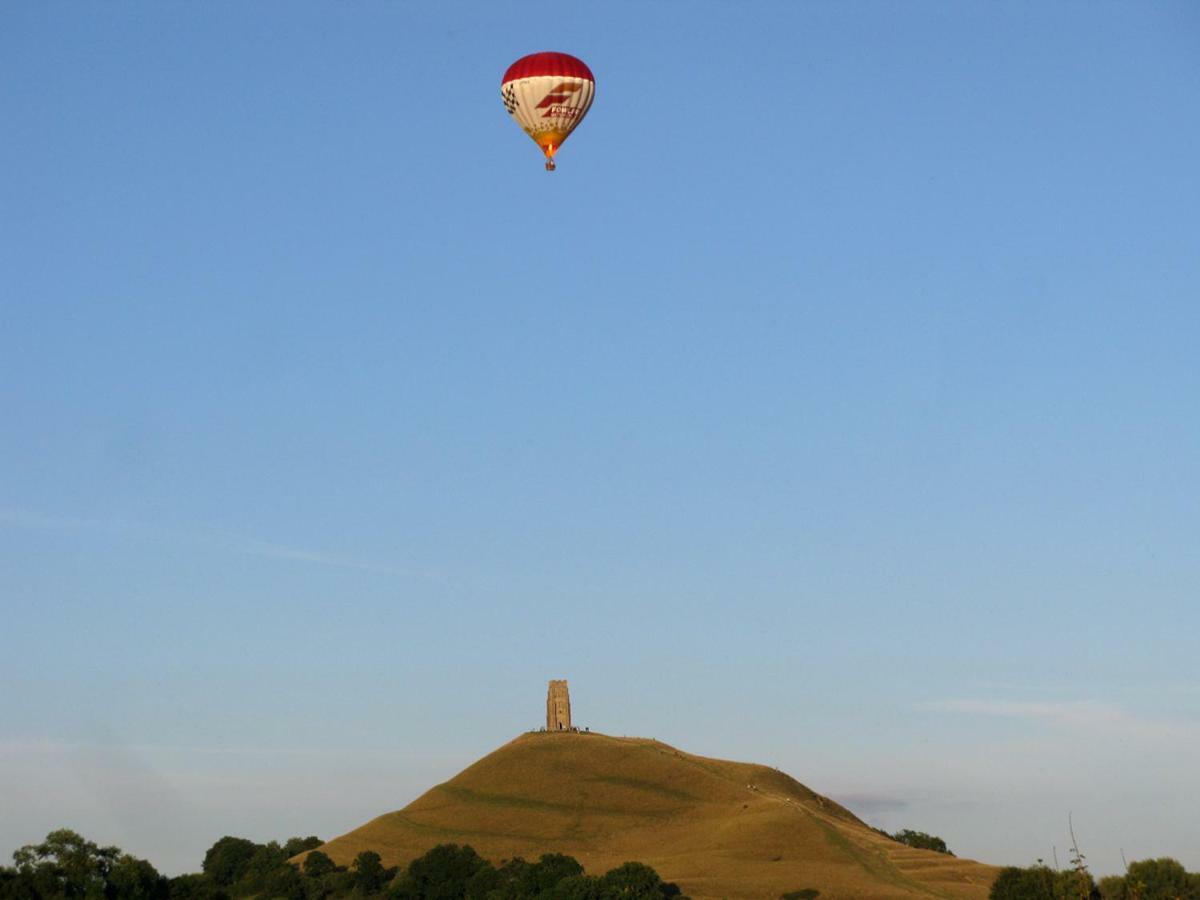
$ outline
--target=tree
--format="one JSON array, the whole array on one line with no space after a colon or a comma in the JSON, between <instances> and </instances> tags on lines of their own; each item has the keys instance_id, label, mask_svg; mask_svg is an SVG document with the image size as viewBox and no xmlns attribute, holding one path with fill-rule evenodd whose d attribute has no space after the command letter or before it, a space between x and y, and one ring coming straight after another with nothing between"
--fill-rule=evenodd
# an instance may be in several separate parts
<instances>
[{"instance_id":1,"label":"tree","mask_svg":"<svg viewBox=\"0 0 1200 900\"><path fill-rule=\"evenodd\" d=\"M113 900L168 900L170 880L159 874L152 864L145 860L138 859L128 854L122 854L110 870L107 881L106 896Z\"/></svg>"},{"instance_id":2,"label":"tree","mask_svg":"<svg viewBox=\"0 0 1200 900\"><path fill-rule=\"evenodd\" d=\"M1165 857L1138 861L1130 864L1127 871L1123 899L1134 900L1134 895L1139 900L1200 900L1200 881L1187 873L1182 865L1173 858Z\"/></svg>"},{"instance_id":3,"label":"tree","mask_svg":"<svg viewBox=\"0 0 1200 900\"><path fill-rule=\"evenodd\" d=\"M584 871L582 866L572 857L560 853L544 854L536 864L527 864L514 869L507 894L513 897L530 898L549 893L560 882L566 878L582 875Z\"/></svg>"},{"instance_id":4,"label":"tree","mask_svg":"<svg viewBox=\"0 0 1200 900\"><path fill-rule=\"evenodd\" d=\"M1056 872L1042 864L1026 868L1010 867L1003 869L993 883L989 896L990 900L1098 900L1101 896L1086 868L1075 868Z\"/></svg>"},{"instance_id":5,"label":"tree","mask_svg":"<svg viewBox=\"0 0 1200 900\"><path fill-rule=\"evenodd\" d=\"M989 894L989 900L1056 900L1055 889L1055 873L1047 867L1040 865L1027 868L1007 867L1002 870L994 881Z\"/></svg>"},{"instance_id":6,"label":"tree","mask_svg":"<svg viewBox=\"0 0 1200 900\"><path fill-rule=\"evenodd\" d=\"M302 869L305 876L319 878L335 871L336 867L331 858L321 850L312 850L305 859L302 865Z\"/></svg>"},{"instance_id":7,"label":"tree","mask_svg":"<svg viewBox=\"0 0 1200 900\"><path fill-rule=\"evenodd\" d=\"M487 865L477 870L466 882L464 897L468 900L495 900L503 897L503 882L499 873L493 866Z\"/></svg>"},{"instance_id":8,"label":"tree","mask_svg":"<svg viewBox=\"0 0 1200 900\"><path fill-rule=\"evenodd\" d=\"M31 874L23 873L14 868L0 867L0 900L28 900L42 896L37 889L35 880Z\"/></svg>"},{"instance_id":9,"label":"tree","mask_svg":"<svg viewBox=\"0 0 1200 900\"><path fill-rule=\"evenodd\" d=\"M115 846L101 847L67 828L50 832L42 843L27 845L14 852L15 870L6 870L1 897L11 897L23 900L168 900L170 883L148 862L124 853Z\"/></svg>"},{"instance_id":10,"label":"tree","mask_svg":"<svg viewBox=\"0 0 1200 900\"><path fill-rule=\"evenodd\" d=\"M490 863L483 859L468 845L443 844L435 847L410 863L406 872L392 892L394 900L461 900L466 894L468 885L479 870L490 867Z\"/></svg>"},{"instance_id":11,"label":"tree","mask_svg":"<svg viewBox=\"0 0 1200 900\"><path fill-rule=\"evenodd\" d=\"M266 872L260 879L261 891L260 900L305 900L305 882L296 867L285 862Z\"/></svg>"},{"instance_id":12,"label":"tree","mask_svg":"<svg viewBox=\"0 0 1200 900\"><path fill-rule=\"evenodd\" d=\"M223 886L231 886L243 877L252 859L261 846L247 839L229 836L223 836L206 852L202 865L202 871L217 884Z\"/></svg>"},{"instance_id":13,"label":"tree","mask_svg":"<svg viewBox=\"0 0 1200 900\"><path fill-rule=\"evenodd\" d=\"M357 855L352 865L355 887L361 894L368 895L378 893L384 884L384 877L385 871L379 854L369 850L361 852Z\"/></svg>"},{"instance_id":14,"label":"tree","mask_svg":"<svg viewBox=\"0 0 1200 900\"><path fill-rule=\"evenodd\" d=\"M929 850L953 856L948 849L944 840L939 837L922 832L908 829L903 829L890 836L892 839L911 847Z\"/></svg>"},{"instance_id":15,"label":"tree","mask_svg":"<svg viewBox=\"0 0 1200 900\"><path fill-rule=\"evenodd\" d=\"M256 893L265 891L277 876L287 878L287 875L279 876L283 869L295 869L288 864L281 845L275 840L263 845L257 845L255 851L246 864L242 874L237 883L237 893Z\"/></svg>"},{"instance_id":16,"label":"tree","mask_svg":"<svg viewBox=\"0 0 1200 900\"><path fill-rule=\"evenodd\" d=\"M663 892L664 884L655 870L644 864L637 862L628 862L606 873L602 880L608 895L614 898L629 898L629 900L658 900L664 896Z\"/></svg>"},{"instance_id":17,"label":"tree","mask_svg":"<svg viewBox=\"0 0 1200 900\"><path fill-rule=\"evenodd\" d=\"M42 897L85 898L89 899L103 897L109 873L121 854L118 847L101 847L69 829L59 829L49 833L43 843L23 846L12 854L17 870L34 884Z\"/></svg>"},{"instance_id":18,"label":"tree","mask_svg":"<svg viewBox=\"0 0 1200 900\"><path fill-rule=\"evenodd\" d=\"M303 837L291 837L283 844L283 853L286 858L290 859L306 851L314 849L321 846L324 842L319 838L315 836Z\"/></svg>"},{"instance_id":19,"label":"tree","mask_svg":"<svg viewBox=\"0 0 1200 900\"><path fill-rule=\"evenodd\" d=\"M517 894L518 886L524 882L528 877L526 873L534 866L519 856L504 861L496 870L499 887L495 889L499 900L512 900ZM482 881L487 877L482 875L477 875Z\"/></svg>"}]
</instances>

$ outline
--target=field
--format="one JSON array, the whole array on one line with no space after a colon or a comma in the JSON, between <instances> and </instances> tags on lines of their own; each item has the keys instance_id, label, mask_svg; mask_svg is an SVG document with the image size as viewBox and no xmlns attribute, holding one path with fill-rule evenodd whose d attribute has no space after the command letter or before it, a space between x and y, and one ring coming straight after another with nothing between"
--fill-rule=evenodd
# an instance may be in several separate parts
<instances>
[{"instance_id":1,"label":"field","mask_svg":"<svg viewBox=\"0 0 1200 900\"><path fill-rule=\"evenodd\" d=\"M321 848L340 864L349 864L357 853L371 848L382 855L385 865L403 864L439 843L469 844L494 863L519 855L531 860L549 851L574 855L593 875L631 859L646 862L696 900L724 898L777 898L787 893L816 888L822 898L890 898L912 897L985 898L997 868L898 844L868 827L847 810L773 768L694 756L657 741L592 734L529 733L513 740L398 811L382 815Z\"/></svg>"}]
</instances>

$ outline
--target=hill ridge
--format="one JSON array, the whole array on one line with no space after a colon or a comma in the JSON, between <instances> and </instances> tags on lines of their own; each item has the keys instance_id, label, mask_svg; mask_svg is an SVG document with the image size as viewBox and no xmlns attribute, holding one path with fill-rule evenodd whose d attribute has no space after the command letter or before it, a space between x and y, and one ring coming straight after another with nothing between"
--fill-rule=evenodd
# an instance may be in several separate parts
<instances>
[{"instance_id":1,"label":"hill ridge","mask_svg":"<svg viewBox=\"0 0 1200 900\"><path fill-rule=\"evenodd\" d=\"M347 865L361 850L376 850L387 865L404 864L440 843L468 844L495 863L517 856L534 859L549 851L575 856L590 873L600 873L631 859L648 863L694 898L777 898L786 893L814 887L822 898L960 897L983 900L998 869L975 862L907 847L872 829L847 809L776 768L691 754L656 739L583 732L529 732L519 735L426 792L401 810L384 814L320 847L336 862Z\"/></svg>"}]
</instances>

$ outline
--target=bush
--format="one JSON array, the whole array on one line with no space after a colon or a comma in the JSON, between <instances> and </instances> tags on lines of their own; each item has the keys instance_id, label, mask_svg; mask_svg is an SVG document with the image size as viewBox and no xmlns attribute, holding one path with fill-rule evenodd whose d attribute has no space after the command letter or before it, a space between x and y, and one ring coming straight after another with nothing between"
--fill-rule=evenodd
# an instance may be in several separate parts
<instances>
[{"instance_id":1,"label":"bush","mask_svg":"<svg viewBox=\"0 0 1200 900\"><path fill-rule=\"evenodd\" d=\"M228 896L209 876L202 874L184 874L169 880L168 900L228 900Z\"/></svg>"}]
</instances>

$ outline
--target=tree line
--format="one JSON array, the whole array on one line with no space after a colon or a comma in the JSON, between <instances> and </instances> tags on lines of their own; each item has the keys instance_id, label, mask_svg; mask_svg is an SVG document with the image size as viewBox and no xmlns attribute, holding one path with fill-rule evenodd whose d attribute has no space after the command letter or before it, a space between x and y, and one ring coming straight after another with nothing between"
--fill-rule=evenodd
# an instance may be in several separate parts
<instances>
[{"instance_id":1,"label":"tree line","mask_svg":"<svg viewBox=\"0 0 1200 900\"><path fill-rule=\"evenodd\" d=\"M631 861L602 875L587 875L578 860L563 854L545 854L535 863L516 857L497 866L479 856L470 846L440 845L403 867L385 867L379 854L369 849L358 854L348 867L339 865L318 848L324 843L315 836L259 843L241 837L223 836L205 853L201 872L167 878L152 865L113 846L102 847L69 829L52 831L42 843L23 846L13 854L14 866L0 868L0 900L331 900L373 898L384 900L526 900L687 900L677 885L663 881L652 867ZM1042 864L1002 869L990 890L990 900L1200 900L1200 873L1191 873L1173 858L1146 859L1129 864L1124 874L1093 879L1080 852L1072 848L1071 867L1062 871ZM948 852L940 838L908 830L890 836L907 844ZM784 896L813 899L820 891L807 889ZM300 866L288 860L306 853Z\"/></svg>"},{"instance_id":2,"label":"tree line","mask_svg":"<svg viewBox=\"0 0 1200 900\"><path fill-rule=\"evenodd\" d=\"M318 848L323 842L315 836L262 843L231 836L221 837L205 854L201 872L167 878L152 865L113 846L102 847L69 829L52 831L43 842L24 846L14 853L13 867L0 867L0 900L235 900L252 897L261 900L330 900L377 897L383 900L618 900L687 900L677 885L663 881L653 868L638 862L628 862L600 876L587 875L578 860L563 854L545 854L535 863L517 857L496 866L479 856L470 846L440 845L403 867L385 867L379 854L369 849L358 854L349 866L340 866ZM288 860L305 853L301 866Z\"/></svg>"},{"instance_id":3,"label":"tree line","mask_svg":"<svg viewBox=\"0 0 1200 900\"><path fill-rule=\"evenodd\" d=\"M1138 861L1128 864L1125 874L1105 876L1096 881L1083 865L1077 864L1065 870L1054 869L1041 862L1030 867L1008 867L1001 870L990 891L989 900L1200 900L1200 873L1190 873L1175 859L1164 857Z\"/></svg>"},{"instance_id":4,"label":"tree line","mask_svg":"<svg viewBox=\"0 0 1200 900\"><path fill-rule=\"evenodd\" d=\"M1176 860L1167 857L1138 861L1128 865L1125 874L1105 876L1096 881L1088 869L1084 855L1075 844L1073 829L1070 868L1060 870L1046 866L1042 860L1030 867L1007 867L1001 870L990 890L989 900L1200 900L1200 873L1190 873ZM877 829L879 833L908 846L953 855L942 838L919 831L904 829L893 834Z\"/></svg>"}]
</instances>

